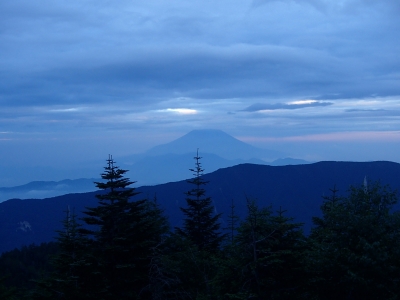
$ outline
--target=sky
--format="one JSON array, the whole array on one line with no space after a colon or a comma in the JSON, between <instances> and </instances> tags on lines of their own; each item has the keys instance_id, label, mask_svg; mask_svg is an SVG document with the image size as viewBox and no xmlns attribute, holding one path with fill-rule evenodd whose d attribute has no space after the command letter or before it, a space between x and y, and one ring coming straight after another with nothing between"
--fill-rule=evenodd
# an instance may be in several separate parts
<instances>
[{"instance_id":1,"label":"sky","mask_svg":"<svg viewBox=\"0 0 400 300\"><path fill-rule=\"evenodd\" d=\"M315 161L322 160L346 160L357 161L388 160L400 162L400 2L396 0L301 0L224 0L216 1L152 0L140 1L15 0L0 2L0 169L15 168L14 177L25 166L39 166L63 169L84 165L87 160L105 160L110 152L116 157L142 152L154 146L171 141L194 129L220 129L241 140L258 147L285 151L292 157Z\"/></svg>"}]
</instances>

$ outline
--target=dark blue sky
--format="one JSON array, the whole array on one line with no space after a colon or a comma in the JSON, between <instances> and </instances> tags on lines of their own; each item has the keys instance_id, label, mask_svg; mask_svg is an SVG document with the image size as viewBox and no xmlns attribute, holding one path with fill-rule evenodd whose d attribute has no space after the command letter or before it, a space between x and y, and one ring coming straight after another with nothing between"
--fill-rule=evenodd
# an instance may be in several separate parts
<instances>
[{"instance_id":1,"label":"dark blue sky","mask_svg":"<svg viewBox=\"0 0 400 300\"><path fill-rule=\"evenodd\" d=\"M284 150L294 157L312 160L400 160L400 2L396 0L345 0L337 1L323 0L185 1L181 0L113 1L49 1L12 0L0 2L0 166L31 164L36 165L73 166L89 159L105 159L110 152L115 156L141 152L150 147L173 140L193 129L210 128L220 129L244 141L260 147Z\"/></svg>"}]
</instances>

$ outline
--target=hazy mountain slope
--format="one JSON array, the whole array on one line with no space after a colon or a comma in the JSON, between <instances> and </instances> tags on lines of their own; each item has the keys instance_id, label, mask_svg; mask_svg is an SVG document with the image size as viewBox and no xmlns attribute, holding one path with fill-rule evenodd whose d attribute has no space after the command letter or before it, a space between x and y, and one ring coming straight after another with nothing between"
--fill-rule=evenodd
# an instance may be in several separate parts
<instances>
[{"instance_id":1,"label":"hazy mountain slope","mask_svg":"<svg viewBox=\"0 0 400 300\"><path fill-rule=\"evenodd\" d=\"M288 157L286 158L281 158L268 163L266 164L273 166L278 166L291 165L308 164L312 163L312 162L301 159L290 158Z\"/></svg>"},{"instance_id":2,"label":"hazy mountain slope","mask_svg":"<svg viewBox=\"0 0 400 300\"><path fill-rule=\"evenodd\" d=\"M30 198L45 198L58 196L63 195L70 193L82 193L97 190L93 182L101 180L99 179L86 179L82 178L82 179L55 181L36 181L23 185L12 187L0 187L0 202L13 198L27 199Z\"/></svg>"},{"instance_id":3,"label":"hazy mountain slope","mask_svg":"<svg viewBox=\"0 0 400 300\"><path fill-rule=\"evenodd\" d=\"M185 154L168 154L146 157L131 165L124 165L121 167L128 169L131 177L136 178L139 185L151 185L183 180L193 175L189 170L195 161L193 159L196 153L187 153ZM267 164L263 161L255 158L247 160L240 159L228 160L214 154L208 153L200 153L203 163L204 161L203 167L209 173L220 169L244 163Z\"/></svg>"},{"instance_id":4,"label":"hazy mountain slope","mask_svg":"<svg viewBox=\"0 0 400 300\"><path fill-rule=\"evenodd\" d=\"M339 190L339 194L345 194L350 185L361 185L366 175L370 181L380 179L383 184L389 184L394 189L400 190L400 164L389 162L320 162L314 164L283 166L276 166L244 164L218 170L203 177L210 183L206 186L207 194L211 196L217 212L222 212L225 219L229 213L232 198L234 200L237 214L244 218L246 211L246 196L256 198L261 206L272 205L274 209L278 210L280 206L287 211L287 216L294 216L296 220L306 223L305 229L309 231L312 216L319 215L319 208L322 202L322 196L330 194L329 189L336 185ZM64 216L63 212L68 206L75 207L78 214L87 206L92 206L96 204L94 193L74 194L40 200L11 200L0 203L0 251L8 250L19 245L51 240L55 235L54 230L62 228L60 222ZM180 225L182 214L178 207L185 206L185 192L192 187L185 181L180 181L154 186L146 186L138 188L141 193L136 199L147 197L152 199L156 194L158 203L162 206L169 217L172 226Z\"/></svg>"},{"instance_id":5,"label":"hazy mountain slope","mask_svg":"<svg viewBox=\"0 0 400 300\"><path fill-rule=\"evenodd\" d=\"M227 159L246 159L257 158L267 160L276 159L283 156L283 153L277 151L257 148L241 141L220 130L194 130L183 136L169 143L157 146L151 149L146 152L147 155L160 155L170 153L178 154L191 153L195 153L197 148L199 148L200 154L205 153L212 153Z\"/></svg>"},{"instance_id":6,"label":"hazy mountain slope","mask_svg":"<svg viewBox=\"0 0 400 300\"><path fill-rule=\"evenodd\" d=\"M65 212L68 207L73 208L82 216L81 212L85 206L91 206L96 205L97 201L93 193L72 194L51 198L41 200L37 199L30 199L26 200L12 199L0 203L0 252L7 250L11 250L22 245L27 245L33 243L39 243L52 240L58 234L54 231L62 228L61 222L65 217Z\"/></svg>"},{"instance_id":7,"label":"hazy mountain slope","mask_svg":"<svg viewBox=\"0 0 400 300\"><path fill-rule=\"evenodd\" d=\"M188 169L192 166L194 154L188 153L186 154L168 154L156 156L146 157L133 164L118 164L121 168L129 170L130 177L135 179L138 185L152 185L175 181L183 180L191 176L191 172ZM13 198L28 199L36 198L40 199L68 194L69 193L82 193L96 190L94 182L101 179L84 179L68 180L58 181L36 181L23 185L12 187L0 187L0 202ZM230 160L224 159L214 154L204 153L203 158L205 168L208 172L212 172L218 169L245 163L265 164L265 162L259 159L254 159L244 160L240 159Z\"/></svg>"},{"instance_id":8,"label":"hazy mountain slope","mask_svg":"<svg viewBox=\"0 0 400 300\"><path fill-rule=\"evenodd\" d=\"M187 178L187 170L192 163L192 159L198 148L200 156L205 157L207 173L221 168L235 165L241 163L254 163L263 164L279 157L285 157L282 153L271 150L257 148L236 139L223 131L217 130L194 130L172 142L157 146L143 153L119 157L115 157L116 161L120 167L130 170L140 185L151 185L179 180ZM23 189L19 187L22 183L39 180L44 181L90 177L96 176L102 169L105 161L90 160L76 165L69 165L62 168L51 166L22 166L17 169L13 166L2 167L3 171L0 175L0 186L5 186L20 185L12 190L0 190L0 201L16 197L24 198L31 197L43 198L73 192L83 192L89 190L77 188L73 189L68 188L61 192L49 184L49 188L35 188ZM42 181L41 185L48 185ZM67 187L70 183L63 183Z\"/></svg>"}]
</instances>

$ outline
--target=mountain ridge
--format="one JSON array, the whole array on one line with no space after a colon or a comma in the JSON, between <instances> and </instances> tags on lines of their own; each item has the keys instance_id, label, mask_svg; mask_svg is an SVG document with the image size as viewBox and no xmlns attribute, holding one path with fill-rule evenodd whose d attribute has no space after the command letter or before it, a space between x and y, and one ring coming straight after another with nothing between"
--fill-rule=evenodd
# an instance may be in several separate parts
<instances>
[{"instance_id":1,"label":"mountain ridge","mask_svg":"<svg viewBox=\"0 0 400 300\"><path fill-rule=\"evenodd\" d=\"M214 162L214 164L208 163L207 170L209 172L216 170L220 168L248 162L255 163L265 163L287 156L282 153L274 150L264 149L258 148L237 139L225 132L215 129L203 129L199 130L194 130L168 143L156 146L142 153L122 156L115 156L117 162L121 167L133 170L138 181L142 184L159 184L163 182L168 182L185 179L183 170L187 170L185 160L189 166L192 161L185 156L191 155L194 156L198 148L201 156L206 157L209 162ZM10 187L21 185L25 182L42 181L50 181L55 179L62 180L68 178L72 180L83 177L90 178L97 176L97 170L101 168L103 164L103 160L90 160L76 164L68 164L68 166L60 167L51 166L42 164L37 166L28 165L22 166L18 170L13 166L0 166L3 171L0 175L0 186L3 185ZM172 156L163 162L160 157L163 155L182 155L181 159ZM174 158L175 162L173 167L164 165ZM2 197L0 190L0 201L5 200L7 196ZM150 175L149 169L153 171ZM218 159L211 157L218 156ZM181 170L178 167L181 166Z\"/></svg>"},{"instance_id":2,"label":"mountain ridge","mask_svg":"<svg viewBox=\"0 0 400 300\"><path fill-rule=\"evenodd\" d=\"M96 181L101 181L101 179L89 178L82 178L78 179L66 179L58 181L33 181L26 184L10 187L0 187L0 202L10 199L15 198L27 199L30 198L45 198L58 196L70 193L82 193L96 190L94 183Z\"/></svg>"},{"instance_id":3,"label":"mountain ridge","mask_svg":"<svg viewBox=\"0 0 400 300\"><path fill-rule=\"evenodd\" d=\"M303 222L305 231L310 232L312 217L320 215L319 207L322 203L322 196L329 195L330 189L335 186L339 191L339 196L344 195L351 185L362 186L365 176L371 181L380 180L382 184L388 184L394 189L400 190L400 164L392 162L379 161L377 162L321 162L303 165L275 166L251 164L242 164L221 169L204 175L204 179L209 182L206 186L206 194L212 198L215 210L222 213L222 227L226 227L231 207L231 203L233 199L237 214L243 219L246 213L246 197L256 199L260 207L272 205L274 212L281 207L289 217L294 217L296 222ZM45 199L31 199L23 200L13 199L0 203L0 252L12 249L25 244L45 242L53 239L56 235L55 231L62 228L61 220L65 217L65 211L67 207L74 208L79 217L83 217L82 212L86 207L97 206L96 191L82 194L71 194ZM140 194L133 199L152 199L156 196L158 202L168 217L172 227L181 225L182 215L180 208L185 206L185 193L192 187L186 180L151 186L141 186L136 189Z\"/></svg>"}]
</instances>

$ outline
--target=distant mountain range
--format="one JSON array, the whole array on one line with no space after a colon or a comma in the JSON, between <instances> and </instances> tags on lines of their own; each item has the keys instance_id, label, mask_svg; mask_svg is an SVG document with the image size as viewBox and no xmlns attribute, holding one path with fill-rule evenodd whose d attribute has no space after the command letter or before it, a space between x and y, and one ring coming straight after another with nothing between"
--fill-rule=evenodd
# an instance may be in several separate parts
<instances>
[{"instance_id":1,"label":"distant mountain range","mask_svg":"<svg viewBox=\"0 0 400 300\"><path fill-rule=\"evenodd\" d=\"M288 157L284 158L281 158L266 164L273 166L279 166L292 165L307 164L311 163L311 162L301 159L296 159Z\"/></svg>"},{"instance_id":2,"label":"distant mountain range","mask_svg":"<svg viewBox=\"0 0 400 300\"><path fill-rule=\"evenodd\" d=\"M195 130L169 143L157 146L141 154L122 157L113 157L121 168L129 170L129 177L140 185L152 185L182 180L191 177L190 169L193 164L193 159L198 148L205 169L207 173L223 168L245 163L279 165L305 164L310 162L291 158L280 158L285 154L272 150L257 148L238 140L224 132L219 130ZM93 179L76 179L74 180L50 181L35 181L24 185L0 188L0 202L12 198L44 198L57 196L70 193L94 191ZM91 170L97 169L97 175L104 170L97 165L93 166L88 163L84 166Z\"/></svg>"},{"instance_id":3,"label":"distant mountain range","mask_svg":"<svg viewBox=\"0 0 400 300\"><path fill-rule=\"evenodd\" d=\"M246 215L246 196L257 200L260 206L272 206L275 211L281 208L287 211L287 215L295 217L295 221L304 222L306 232L311 229L311 218L320 214L319 208L322 202L322 196L331 194L329 190L335 186L339 189L339 195L345 195L350 185L362 186L365 176L369 182L380 180L382 184L388 184L394 189L400 190L400 164L391 162L321 162L311 164L282 166L274 166L251 164L242 164L218 170L209 174L204 175L204 179L209 182L206 186L207 195L211 196L216 212L223 212L222 225L226 226L226 217L229 213L231 204L233 199L236 213L242 218ZM55 230L61 229L61 221L65 216L64 212L68 207L75 210L78 216L82 216L82 212L85 208L97 205L96 192L72 194L39 200L35 199L23 200L13 199L0 203L0 252L12 249L21 245L49 241L56 235ZM186 206L184 193L193 187L185 181L180 181L151 186L143 186L136 189L141 193L136 199L148 198L152 200L155 196L169 218L171 226L180 226L182 219L182 214L179 208Z\"/></svg>"},{"instance_id":4,"label":"distant mountain range","mask_svg":"<svg viewBox=\"0 0 400 300\"><path fill-rule=\"evenodd\" d=\"M124 164L123 167L129 170L129 176L133 179L138 178L142 179L137 184L144 185L149 185L177 181L190 178L192 175L188 168L192 168L194 160L193 159L197 152L193 153L177 154L162 154L155 156L146 157L131 165ZM203 166L207 173L214 171L218 169L231 166L245 163L262 164L266 164L266 162L260 159L255 158L246 160L240 159L227 160L217 155L210 153L202 153L198 154L202 157Z\"/></svg>"},{"instance_id":5,"label":"distant mountain range","mask_svg":"<svg viewBox=\"0 0 400 300\"><path fill-rule=\"evenodd\" d=\"M13 187L0 187L0 202L6 200L13 198L27 199L32 198L46 198L58 196L67 194L72 193L82 193L96 190L94 182L102 179L86 179L82 178L82 179L55 181L34 181L27 184Z\"/></svg>"},{"instance_id":6,"label":"distant mountain range","mask_svg":"<svg viewBox=\"0 0 400 300\"><path fill-rule=\"evenodd\" d=\"M277 151L266 149L261 149L250 145L239 140L220 130L206 129L208 130L194 130L183 136L171 142L162 145L156 146L141 154L118 158L115 160L124 168L130 170L130 176L136 179L140 185L152 185L181 180L185 179L191 176L188 170L192 166L193 158L199 149L199 154L203 159L204 167L207 173L223 168L243 163L268 164L268 161L276 160L283 157L283 153Z\"/></svg>"}]
</instances>

